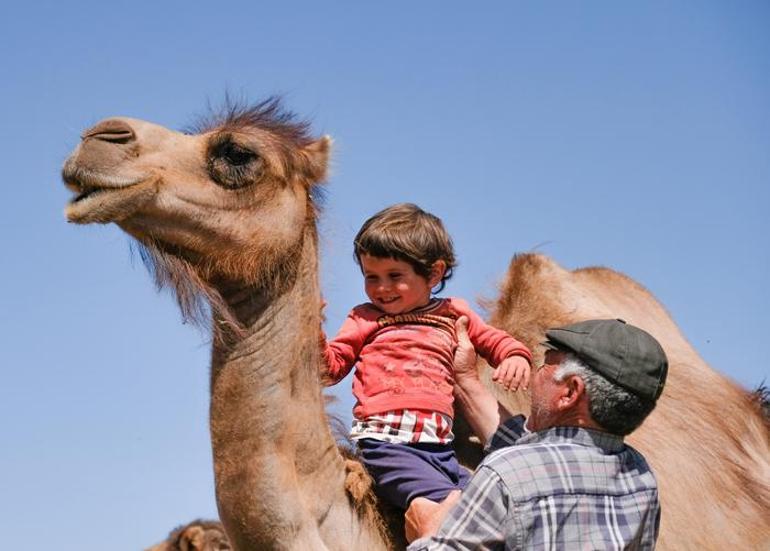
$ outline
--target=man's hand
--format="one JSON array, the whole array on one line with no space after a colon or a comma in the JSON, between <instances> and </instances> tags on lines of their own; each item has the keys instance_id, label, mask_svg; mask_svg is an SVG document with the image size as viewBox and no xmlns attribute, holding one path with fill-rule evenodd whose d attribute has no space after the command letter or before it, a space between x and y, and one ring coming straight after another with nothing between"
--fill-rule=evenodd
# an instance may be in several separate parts
<instances>
[{"instance_id":1,"label":"man's hand","mask_svg":"<svg viewBox=\"0 0 770 551\"><path fill-rule=\"evenodd\" d=\"M459 500L462 494L458 489L450 493L445 500L440 503L434 502L425 498L415 498L410 504L405 516L405 533L407 541L410 542L423 537L429 537L435 535L449 511Z\"/></svg>"},{"instance_id":2,"label":"man's hand","mask_svg":"<svg viewBox=\"0 0 770 551\"><path fill-rule=\"evenodd\" d=\"M468 319L465 315L455 321L455 328L458 344L454 356L454 374L456 379L465 378L474 379L479 380L476 364L477 362L477 357L475 349L467 333Z\"/></svg>"},{"instance_id":3,"label":"man's hand","mask_svg":"<svg viewBox=\"0 0 770 551\"><path fill-rule=\"evenodd\" d=\"M527 359L522 356L511 356L503 360L494 371L492 375L492 380L503 387L506 391L517 391L521 385L522 390L527 390L529 382L531 368Z\"/></svg>"}]
</instances>

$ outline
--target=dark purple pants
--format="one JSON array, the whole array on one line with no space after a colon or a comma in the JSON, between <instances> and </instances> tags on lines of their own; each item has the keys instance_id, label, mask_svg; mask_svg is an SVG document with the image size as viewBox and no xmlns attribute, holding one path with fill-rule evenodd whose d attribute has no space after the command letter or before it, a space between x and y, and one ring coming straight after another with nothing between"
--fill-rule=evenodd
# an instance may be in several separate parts
<instances>
[{"instance_id":1,"label":"dark purple pants","mask_svg":"<svg viewBox=\"0 0 770 551\"><path fill-rule=\"evenodd\" d=\"M424 497L436 502L442 502L451 491L464 489L470 478L468 472L458 464L452 445L436 444L394 444L367 438L357 441L363 462L375 482L375 490L378 495L390 503L405 510L415 497Z\"/></svg>"}]
</instances>

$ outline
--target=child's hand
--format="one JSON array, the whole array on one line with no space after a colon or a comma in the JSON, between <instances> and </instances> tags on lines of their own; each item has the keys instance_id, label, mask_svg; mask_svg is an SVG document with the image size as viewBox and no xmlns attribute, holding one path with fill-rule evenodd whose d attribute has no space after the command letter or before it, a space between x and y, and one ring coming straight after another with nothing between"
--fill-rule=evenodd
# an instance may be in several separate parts
<instances>
[{"instance_id":1,"label":"child's hand","mask_svg":"<svg viewBox=\"0 0 770 551\"><path fill-rule=\"evenodd\" d=\"M521 384L522 391L528 389L531 366L525 357L519 356L511 356L502 361L493 372L491 380L500 385L506 390L518 390Z\"/></svg>"},{"instance_id":2,"label":"child's hand","mask_svg":"<svg viewBox=\"0 0 770 551\"><path fill-rule=\"evenodd\" d=\"M321 321L323 324L326 320L326 317L325 310L327 306L327 302L322 296L321 298L320 305Z\"/></svg>"}]
</instances>

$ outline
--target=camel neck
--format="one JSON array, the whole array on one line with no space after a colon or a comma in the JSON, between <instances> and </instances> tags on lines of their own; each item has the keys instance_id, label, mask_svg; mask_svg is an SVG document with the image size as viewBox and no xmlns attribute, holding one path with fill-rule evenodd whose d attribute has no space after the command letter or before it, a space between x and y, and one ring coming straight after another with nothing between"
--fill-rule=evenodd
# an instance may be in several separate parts
<instances>
[{"instance_id":1,"label":"camel neck","mask_svg":"<svg viewBox=\"0 0 770 551\"><path fill-rule=\"evenodd\" d=\"M301 263L295 277L282 293L243 299L243 290L233 287L220 290L239 320L250 320L239 335L215 340L212 357L211 390L211 431L218 505L221 518L236 549L268 548L276 539L297 540L299 548L324 548L319 529L319 520L327 516L333 500L344 500L344 466L326 421L319 377L320 294L317 278L316 242L312 235L303 243Z\"/></svg>"},{"instance_id":2,"label":"camel neck","mask_svg":"<svg viewBox=\"0 0 770 551\"><path fill-rule=\"evenodd\" d=\"M220 395L220 377L233 378L262 407L273 398L291 399L298 395L321 403L319 386L317 382L320 357L318 346L318 334L320 330L320 294L315 276L302 272L286 292L277 295L257 294L243 298L244 293L254 292L251 288L233 289L223 293L237 320L243 325L239 331L227 331L225 337L214 339L212 358L212 409ZM270 389L271 393L262 393L263 388ZM306 384L296 386L300 379ZM270 405L281 406L286 404L275 403ZM274 410L271 416L279 416Z\"/></svg>"},{"instance_id":3,"label":"camel neck","mask_svg":"<svg viewBox=\"0 0 770 551\"><path fill-rule=\"evenodd\" d=\"M281 293L264 292L253 294L254 289L230 284L219 289L243 327L236 333L230 331L225 338L215 338L212 353L211 396L212 434L215 446L220 445L232 452L231 447L239 442L263 439L272 440L284 437L274 431L285 431L285 425L291 421L286 407L299 398L308 403L317 403L321 409L322 400L318 372L320 353L318 346L318 333L320 329L320 293L317 280L317 264L315 239L304 239L301 265L290 285ZM220 434L218 422L225 423Z\"/></svg>"}]
</instances>

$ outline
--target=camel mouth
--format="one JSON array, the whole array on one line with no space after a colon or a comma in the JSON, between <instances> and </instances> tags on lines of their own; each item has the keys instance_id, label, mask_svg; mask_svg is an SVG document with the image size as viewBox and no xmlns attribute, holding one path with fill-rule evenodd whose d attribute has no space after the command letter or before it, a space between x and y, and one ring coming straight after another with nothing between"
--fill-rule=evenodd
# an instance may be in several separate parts
<instances>
[{"instance_id":1,"label":"camel mouth","mask_svg":"<svg viewBox=\"0 0 770 551\"><path fill-rule=\"evenodd\" d=\"M68 159L62 170L62 178L66 187L79 195L87 195L97 191L130 187L147 180L147 175L142 175L131 177L122 176L115 174L106 173L77 164L73 159Z\"/></svg>"},{"instance_id":2,"label":"camel mouth","mask_svg":"<svg viewBox=\"0 0 770 551\"><path fill-rule=\"evenodd\" d=\"M63 174L64 184L76 195L66 204L65 215L68 221L79 224L119 222L131 216L155 194L157 189L157 178L149 178L125 179L112 176L106 176L76 168L65 167Z\"/></svg>"},{"instance_id":3,"label":"camel mouth","mask_svg":"<svg viewBox=\"0 0 770 551\"><path fill-rule=\"evenodd\" d=\"M116 188L95 188L83 188L81 192L71 199L69 203L70 205L78 203L99 194L108 193Z\"/></svg>"}]
</instances>

